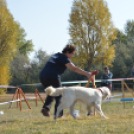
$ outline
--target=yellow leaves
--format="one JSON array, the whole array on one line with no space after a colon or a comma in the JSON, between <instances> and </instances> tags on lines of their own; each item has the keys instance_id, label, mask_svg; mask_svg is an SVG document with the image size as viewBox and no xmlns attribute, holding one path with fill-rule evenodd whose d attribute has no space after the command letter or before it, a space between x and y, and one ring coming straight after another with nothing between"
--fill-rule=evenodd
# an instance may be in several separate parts
<instances>
[{"instance_id":1,"label":"yellow leaves","mask_svg":"<svg viewBox=\"0 0 134 134\"><path fill-rule=\"evenodd\" d=\"M6 4L4 0L1 0L0 3L1 7L0 8L0 85L8 85L9 83L10 77L11 79L10 72L10 68L9 66L10 62L15 54L17 50L16 47L17 49L16 39L18 32L17 34L18 27L17 23L14 21L13 17L7 8ZM7 90L3 89L0 89L0 94L5 92Z\"/></svg>"},{"instance_id":2,"label":"yellow leaves","mask_svg":"<svg viewBox=\"0 0 134 134\"><path fill-rule=\"evenodd\" d=\"M16 30L16 22L14 21L12 16L8 10L6 6L6 4L5 6L1 6L0 11L0 36L1 43L0 48L0 57L3 53L4 55L9 54L11 54L8 56L12 56L12 53L13 55L15 51L11 51L16 48L16 40L15 38L16 32L15 28ZM2 3L4 3L4 1L0 1L0 5L1 5L5 5Z\"/></svg>"},{"instance_id":3,"label":"yellow leaves","mask_svg":"<svg viewBox=\"0 0 134 134\"><path fill-rule=\"evenodd\" d=\"M80 65L82 65L90 63L90 65L97 62L97 63L102 62L107 65L111 64L114 58L115 52L113 44L111 47L112 41L116 39L116 33L113 24L111 20L111 15L108 9L107 4L107 3L102 0L81 0L83 1L76 0L74 3L72 11L70 17L70 30L69 28L71 39L72 37L72 43L76 45L79 51L76 51L76 58L73 60L79 62ZM96 58L93 57L95 56Z\"/></svg>"},{"instance_id":4,"label":"yellow leaves","mask_svg":"<svg viewBox=\"0 0 134 134\"><path fill-rule=\"evenodd\" d=\"M101 60L102 60L104 65L109 66L113 65L110 63L114 60L115 54L115 46L113 45L111 46L107 46L109 47L102 52Z\"/></svg>"},{"instance_id":5,"label":"yellow leaves","mask_svg":"<svg viewBox=\"0 0 134 134\"><path fill-rule=\"evenodd\" d=\"M9 82L11 77L10 74L10 69L8 64L6 63L7 64L3 63L1 64L0 65L0 85L8 85ZM5 89L0 89L0 94L2 94L6 93L7 90Z\"/></svg>"}]
</instances>

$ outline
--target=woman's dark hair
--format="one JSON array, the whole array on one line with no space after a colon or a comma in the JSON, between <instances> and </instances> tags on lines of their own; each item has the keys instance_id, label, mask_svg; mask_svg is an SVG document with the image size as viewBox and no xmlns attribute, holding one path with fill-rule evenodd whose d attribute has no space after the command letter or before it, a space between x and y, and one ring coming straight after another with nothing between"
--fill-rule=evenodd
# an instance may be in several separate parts
<instances>
[{"instance_id":1,"label":"woman's dark hair","mask_svg":"<svg viewBox=\"0 0 134 134\"><path fill-rule=\"evenodd\" d=\"M109 70L109 68L108 67L104 67L104 71Z\"/></svg>"},{"instance_id":2,"label":"woman's dark hair","mask_svg":"<svg viewBox=\"0 0 134 134\"><path fill-rule=\"evenodd\" d=\"M76 46L69 44L68 43L62 51L62 53L67 53L65 52L71 53L75 51L76 50Z\"/></svg>"}]
</instances>

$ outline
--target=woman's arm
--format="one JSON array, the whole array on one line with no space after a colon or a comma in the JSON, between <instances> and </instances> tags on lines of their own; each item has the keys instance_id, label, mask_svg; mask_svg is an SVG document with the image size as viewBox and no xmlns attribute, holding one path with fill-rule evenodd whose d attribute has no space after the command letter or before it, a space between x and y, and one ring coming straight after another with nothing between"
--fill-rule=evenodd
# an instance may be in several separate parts
<instances>
[{"instance_id":1,"label":"woman's arm","mask_svg":"<svg viewBox=\"0 0 134 134\"><path fill-rule=\"evenodd\" d=\"M91 72L89 72L85 71L80 68L79 68L72 63L68 63L66 64L65 64L67 68L68 68L73 71L79 74L87 76L89 79L93 79L92 74L91 76Z\"/></svg>"}]
</instances>

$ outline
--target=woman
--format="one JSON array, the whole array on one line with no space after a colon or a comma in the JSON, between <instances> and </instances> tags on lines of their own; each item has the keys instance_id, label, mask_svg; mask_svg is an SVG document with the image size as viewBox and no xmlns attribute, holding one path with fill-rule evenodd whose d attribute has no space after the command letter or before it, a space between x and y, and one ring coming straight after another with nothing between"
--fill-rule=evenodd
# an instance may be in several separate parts
<instances>
[{"instance_id":1,"label":"woman","mask_svg":"<svg viewBox=\"0 0 134 134\"><path fill-rule=\"evenodd\" d=\"M72 57L73 59L76 49L77 48L73 45L70 44L66 45L62 52L63 53L57 53L55 54L51 57L50 58L41 72L39 78L44 87L45 88L51 85L52 86L56 88L61 86L61 74L63 74L66 69L67 68L68 68L73 71L79 74L87 76L87 77L92 79L92 77L91 73L83 70L75 66L70 60ZM51 108L53 100L55 99L56 101L55 108L55 112L54 114L56 115L57 108L60 103L60 102L62 95L53 97L48 95L46 99L42 109L41 111L44 116L50 116L50 114L49 112ZM62 117L63 115L63 111L61 111L59 115L59 117Z\"/></svg>"},{"instance_id":2,"label":"woman","mask_svg":"<svg viewBox=\"0 0 134 134\"><path fill-rule=\"evenodd\" d=\"M102 75L101 76L102 81L101 86L107 86L110 90L112 93L112 81L108 81L108 79L112 79L113 76L112 71L111 73L108 67L105 67Z\"/></svg>"}]
</instances>

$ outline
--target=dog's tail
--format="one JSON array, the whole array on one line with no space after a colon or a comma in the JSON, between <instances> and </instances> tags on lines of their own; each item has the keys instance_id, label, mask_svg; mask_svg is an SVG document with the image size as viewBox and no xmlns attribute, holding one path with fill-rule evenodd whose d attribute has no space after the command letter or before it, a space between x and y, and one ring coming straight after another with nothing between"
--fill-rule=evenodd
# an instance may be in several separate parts
<instances>
[{"instance_id":1,"label":"dog's tail","mask_svg":"<svg viewBox=\"0 0 134 134\"><path fill-rule=\"evenodd\" d=\"M45 91L47 95L54 96L58 96L62 94L63 94L63 88L54 88L51 86L47 87L44 91Z\"/></svg>"}]
</instances>

